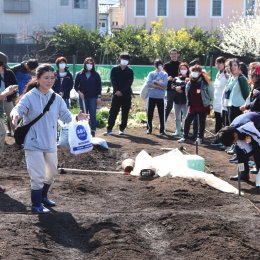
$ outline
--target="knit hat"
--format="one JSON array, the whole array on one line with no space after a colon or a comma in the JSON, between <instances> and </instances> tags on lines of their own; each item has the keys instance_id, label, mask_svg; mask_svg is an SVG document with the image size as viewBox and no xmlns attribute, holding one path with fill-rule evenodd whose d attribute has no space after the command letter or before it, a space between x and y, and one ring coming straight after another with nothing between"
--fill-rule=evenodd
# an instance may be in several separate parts
<instances>
[{"instance_id":1,"label":"knit hat","mask_svg":"<svg viewBox=\"0 0 260 260\"><path fill-rule=\"evenodd\" d=\"M4 66L2 65L6 66L7 65L7 61L8 59L6 55L4 53L0 52L0 66Z\"/></svg>"}]
</instances>

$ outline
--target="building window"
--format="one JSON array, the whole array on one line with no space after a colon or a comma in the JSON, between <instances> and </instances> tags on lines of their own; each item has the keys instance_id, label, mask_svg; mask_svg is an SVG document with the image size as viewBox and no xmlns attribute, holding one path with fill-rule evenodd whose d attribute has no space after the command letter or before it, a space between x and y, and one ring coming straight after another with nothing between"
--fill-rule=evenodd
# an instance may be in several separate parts
<instances>
[{"instance_id":1,"label":"building window","mask_svg":"<svg viewBox=\"0 0 260 260\"><path fill-rule=\"evenodd\" d=\"M88 0L74 0L74 8L83 9L87 9L88 7Z\"/></svg>"},{"instance_id":2,"label":"building window","mask_svg":"<svg viewBox=\"0 0 260 260\"><path fill-rule=\"evenodd\" d=\"M135 15L138 16L146 16L146 0L135 0Z\"/></svg>"},{"instance_id":3,"label":"building window","mask_svg":"<svg viewBox=\"0 0 260 260\"><path fill-rule=\"evenodd\" d=\"M255 15L256 7L256 1L254 0L245 0L245 15L248 16L253 16Z\"/></svg>"},{"instance_id":4,"label":"building window","mask_svg":"<svg viewBox=\"0 0 260 260\"><path fill-rule=\"evenodd\" d=\"M167 0L157 0L157 16L167 16Z\"/></svg>"},{"instance_id":5,"label":"building window","mask_svg":"<svg viewBox=\"0 0 260 260\"><path fill-rule=\"evenodd\" d=\"M30 11L30 1L28 0L4 0L4 12L7 13L29 13Z\"/></svg>"},{"instance_id":6,"label":"building window","mask_svg":"<svg viewBox=\"0 0 260 260\"><path fill-rule=\"evenodd\" d=\"M60 5L63 6L68 6L69 4L69 0L60 0Z\"/></svg>"},{"instance_id":7,"label":"building window","mask_svg":"<svg viewBox=\"0 0 260 260\"><path fill-rule=\"evenodd\" d=\"M222 16L222 0L212 0L212 10L211 14L213 17L218 16L216 17Z\"/></svg>"},{"instance_id":8,"label":"building window","mask_svg":"<svg viewBox=\"0 0 260 260\"><path fill-rule=\"evenodd\" d=\"M118 21L113 21L112 24L114 26L118 26Z\"/></svg>"},{"instance_id":9,"label":"building window","mask_svg":"<svg viewBox=\"0 0 260 260\"><path fill-rule=\"evenodd\" d=\"M194 16L198 15L196 13L196 0L186 0L186 16Z\"/></svg>"}]
</instances>

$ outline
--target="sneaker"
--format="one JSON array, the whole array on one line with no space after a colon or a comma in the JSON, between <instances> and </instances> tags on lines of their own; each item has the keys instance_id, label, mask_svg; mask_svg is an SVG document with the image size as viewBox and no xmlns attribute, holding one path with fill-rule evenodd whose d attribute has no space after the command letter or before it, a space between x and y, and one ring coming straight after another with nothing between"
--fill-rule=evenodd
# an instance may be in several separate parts
<instances>
[{"instance_id":1,"label":"sneaker","mask_svg":"<svg viewBox=\"0 0 260 260\"><path fill-rule=\"evenodd\" d=\"M119 130L119 135L124 135L125 134L124 131Z\"/></svg>"},{"instance_id":2,"label":"sneaker","mask_svg":"<svg viewBox=\"0 0 260 260\"><path fill-rule=\"evenodd\" d=\"M165 136L167 134L164 132L160 132L161 137L162 136Z\"/></svg>"},{"instance_id":3,"label":"sneaker","mask_svg":"<svg viewBox=\"0 0 260 260\"><path fill-rule=\"evenodd\" d=\"M258 172L256 168L256 167L252 168L250 170L251 175L252 174L257 174Z\"/></svg>"},{"instance_id":4,"label":"sneaker","mask_svg":"<svg viewBox=\"0 0 260 260\"><path fill-rule=\"evenodd\" d=\"M234 155L235 153L235 149L231 149L233 150L228 150L226 153L230 155Z\"/></svg>"},{"instance_id":5,"label":"sneaker","mask_svg":"<svg viewBox=\"0 0 260 260\"><path fill-rule=\"evenodd\" d=\"M203 142L202 138L197 138L195 142L196 143L200 144L199 145L203 143Z\"/></svg>"},{"instance_id":6,"label":"sneaker","mask_svg":"<svg viewBox=\"0 0 260 260\"><path fill-rule=\"evenodd\" d=\"M230 151L230 150L234 149L234 145L230 145L232 146L226 148L225 151L226 152Z\"/></svg>"},{"instance_id":7,"label":"sneaker","mask_svg":"<svg viewBox=\"0 0 260 260\"><path fill-rule=\"evenodd\" d=\"M179 138L177 137L181 137L181 134L177 132L176 132L172 134L172 137Z\"/></svg>"},{"instance_id":8,"label":"sneaker","mask_svg":"<svg viewBox=\"0 0 260 260\"><path fill-rule=\"evenodd\" d=\"M187 142L187 139L183 137L184 138L179 139L178 142L179 143L183 143Z\"/></svg>"},{"instance_id":9,"label":"sneaker","mask_svg":"<svg viewBox=\"0 0 260 260\"><path fill-rule=\"evenodd\" d=\"M256 166L254 161L249 161L248 164L250 168L254 168Z\"/></svg>"},{"instance_id":10,"label":"sneaker","mask_svg":"<svg viewBox=\"0 0 260 260\"><path fill-rule=\"evenodd\" d=\"M229 159L230 164L231 163L233 163L237 164L238 163L238 159L237 156L232 157L234 158Z\"/></svg>"},{"instance_id":11,"label":"sneaker","mask_svg":"<svg viewBox=\"0 0 260 260\"><path fill-rule=\"evenodd\" d=\"M145 133L150 134L153 132L151 130L146 130L148 131Z\"/></svg>"},{"instance_id":12,"label":"sneaker","mask_svg":"<svg viewBox=\"0 0 260 260\"><path fill-rule=\"evenodd\" d=\"M104 135L112 135L112 130L107 130L107 131L102 134Z\"/></svg>"}]
</instances>

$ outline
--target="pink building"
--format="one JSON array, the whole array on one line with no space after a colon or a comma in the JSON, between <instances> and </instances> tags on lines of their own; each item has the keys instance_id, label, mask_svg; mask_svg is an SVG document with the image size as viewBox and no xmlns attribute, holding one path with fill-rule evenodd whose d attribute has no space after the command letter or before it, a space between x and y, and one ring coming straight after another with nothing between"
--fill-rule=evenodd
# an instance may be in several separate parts
<instances>
[{"instance_id":1,"label":"pink building","mask_svg":"<svg viewBox=\"0 0 260 260\"><path fill-rule=\"evenodd\" d=\"M190 28L194 26L199 26L205 30L214 30L221 24L227 24L234 15L243 15L250 16L254 14L256 10L257 0L122 0L119 2L124 6L125 14L124 12L125 26L131 25L138 26L145 25L148 31L151 25L151 21L157 20L160 16L164 18L163 27L169 29L173 28L176 30L183 28Z\"/></svg>"}]
</instances>

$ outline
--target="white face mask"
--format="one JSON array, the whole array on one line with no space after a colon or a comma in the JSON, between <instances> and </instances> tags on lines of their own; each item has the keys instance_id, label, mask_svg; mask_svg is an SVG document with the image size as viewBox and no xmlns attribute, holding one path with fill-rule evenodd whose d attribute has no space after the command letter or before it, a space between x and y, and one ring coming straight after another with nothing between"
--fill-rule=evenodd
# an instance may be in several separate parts
<instances>
[{"instance_id":1,"label":"white face mask","mask_svg":"<svg viewBox=\"0 0 260 260\"><path fill-rule=\"evenodd\" d=\"M127 66L128 64L128 60L121 59L120 64L124 66Z\"/></svg>"},{"instance_id":2,"label":"white face mask","mask_svg":"<svg viewBox=\"0 0 260 260\"><path fill-rule=\"evenodd\" d=\"M186 75L187 74L187 70L180 70L180 72L182 75Z\"/></svg>"},{"instance_id":3,"label":"white face mask","mask_svg":"<svg viewBox=\"0 0 260 260\"><path fill-rule=\"evenodd\" d=\"M199 74L198 72L194 71L191 72L191 77L194 78L198 78Z\"/></svg>"},{"instance_id":4,"label":"white face mask","mask_svg":"<svg viewBox=\"0 0 260 260\"><path fill-rule=\"evenodd\" d=\"M59 69L63 69L62 70L66 68L66 64L64 63L60 63L59 65Z\"/></svg>"},{"instance_id":5,"label":"white face mask","mask_svg":"<svg viewBox=\"0 0 260 260\"><path fill-rule=\"evenodd\" d=\"M92 70L93 66L93 64L86 64L86 68L88 71Z\"/></svg>"},{"instance_id":6,"label":"white face mask","mask_svg":"<svg viewBox=\"0 0 260 260\"><path fill-rule=\"evenodd\" d=\"M161 65L159 65L158 68L159 71L162 71L163 70L163 66Z\"/></svg>"}]
</instances>

